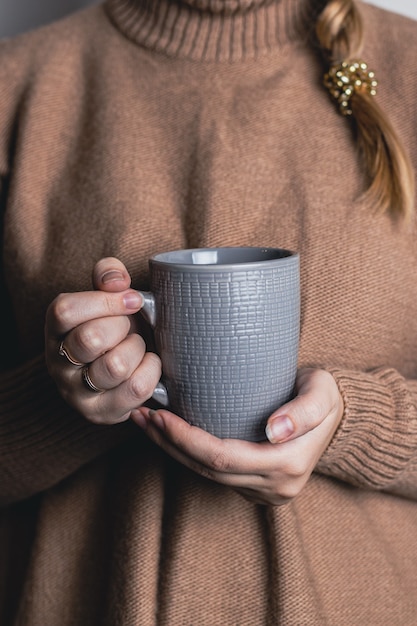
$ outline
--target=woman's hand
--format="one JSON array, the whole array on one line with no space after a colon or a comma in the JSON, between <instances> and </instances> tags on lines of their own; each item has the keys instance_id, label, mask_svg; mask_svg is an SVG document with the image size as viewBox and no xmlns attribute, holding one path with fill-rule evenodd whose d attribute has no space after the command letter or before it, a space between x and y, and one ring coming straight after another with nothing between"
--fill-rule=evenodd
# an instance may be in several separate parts
<instances>
[{"instance_id":1,"label":"woman's hand","mask_svg":"<svg viewBox=\"0 0 417 626\"><path fill-rule=\"evenodd\" d=\"M145 429L150 438L174 458L198 474L235 489L247 498L257 503L277 505L285 503L298 495L308 480L321 455L329 444L343 415L343 402L333 377L327 371L316 369L304 369L299 371L297 379L297 396L278 410L269 418L266 431L269 441L254 443L230 439L219 439L198 428L192 426L180 418L165 410L151 411L145 408L132 411L132 419Z\"/></svg>"},{"instance_id":2,"label":"woman's hand","mask_svg":"<svg viewBox=\"0 0 417 626\"><path fill-rule=\"evenodd\" d=\"M45 329L45 351L48 370L65 400L92 422L102 424L112 424L128 419L132 410L140 406L150 398L161 375L160 359L155 353L146 352L145 342L138 333L134 316L143 305L141 294L130 288L130 277L124 265L118 259L106 258L97 263L93 272L93 283L96 291L61 294L52 302L47 311ZM87 379L98 391L93 391L83 378L83 369Z\"/></svg>"}]
</instances>

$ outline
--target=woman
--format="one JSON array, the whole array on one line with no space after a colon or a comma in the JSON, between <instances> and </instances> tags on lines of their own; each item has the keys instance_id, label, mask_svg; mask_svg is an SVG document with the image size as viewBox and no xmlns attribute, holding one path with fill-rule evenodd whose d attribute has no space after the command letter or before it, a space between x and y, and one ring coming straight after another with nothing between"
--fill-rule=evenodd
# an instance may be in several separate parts
<instances>
[{"instance_id":1,"label":"woman","mask_svg":"<svg viewBox=\"0 0 417 626\"><path fill-rule=\"evenodd\" d=\"M109 0L64 20L1 45L0 131L3 223L3 285L9 322L3 326L1 392L2 582L2 625L132 625L391 624L414 625L417 606L417 506L417 297L413 173L417 155L415 110L416 23L351 0L182 0ZM269 418L265 443L215 439L166 411L145 409L160 374L160 360L151 351L138 314L143 302L136 289L147 288L147 258L160 250L214 245L273 245L299 250L302 263L302 326L296 398Z\"/></svg>"}]
</instances>

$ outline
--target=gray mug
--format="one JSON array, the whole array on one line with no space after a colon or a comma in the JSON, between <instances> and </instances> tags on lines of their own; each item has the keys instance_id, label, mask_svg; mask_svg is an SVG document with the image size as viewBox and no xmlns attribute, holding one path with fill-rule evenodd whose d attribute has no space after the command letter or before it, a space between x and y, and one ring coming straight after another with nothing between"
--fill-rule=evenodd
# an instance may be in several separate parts
<instances>
[{"instance_id":1,"label":"gray mug","mask_svg":"<svg viewBox=\"0 0 417 626\"><path fill-rule=\"evenodd\" d=\"M143 314L154 329L156 349L162 360L163 376L153 395L154 399L191 423L219 437L259 441L265 439L265 427L268 416L291 397L296 377L299 339L300 306L299 256L296 252L275 248L245 247L183 249L159 254L149 259L151 292L142 292L144 299Z\"/></svg>"}]
</instances>

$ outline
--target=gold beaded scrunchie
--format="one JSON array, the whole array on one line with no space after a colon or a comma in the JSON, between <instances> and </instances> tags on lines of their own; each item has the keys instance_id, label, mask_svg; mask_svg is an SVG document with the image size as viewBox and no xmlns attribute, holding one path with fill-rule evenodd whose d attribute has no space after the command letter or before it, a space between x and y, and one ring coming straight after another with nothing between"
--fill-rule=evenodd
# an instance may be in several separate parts
<instances>
[{"instance_id":1,"label":"gold beaded scrunchie","mask_svg":"<svg viewBox=\"0 0 417 626\"><path fill-rule=\"evenodd\" d=\"M350 104L350 100L353 94L359 92L365 92L372 96L376 96L376 88L378 84L374 72L368 69L368 64L361 60L353 60L349 61L345 61L337 65L331 66L329 70L324 77L324 83L331 95L336 100L340 112L344 115L352 115L352 110Z\"/></svg>"}]
</instances>

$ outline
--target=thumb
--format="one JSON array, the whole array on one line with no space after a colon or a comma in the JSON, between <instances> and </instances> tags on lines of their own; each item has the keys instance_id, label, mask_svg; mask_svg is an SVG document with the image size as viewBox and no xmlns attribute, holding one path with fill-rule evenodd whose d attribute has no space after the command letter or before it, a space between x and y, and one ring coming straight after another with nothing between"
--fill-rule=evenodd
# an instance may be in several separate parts
<instances>
[{"instance_id":1,"label":"thumb","mask_svg":"<svg viewBox=\"0 0 417 626\"><path fill-rule=\"evenodd\" d=\"M266 428L266 436L271 443L281 443L301 436L319 426L331 412L340 413L341 399L335 380L332 375L324 370L307 368L302 370L298 373L296 386L297 396L281 407L269 417Z\"/></svg>"},{"instance_id":2,"label":"thumb","mask_svg":"<svg viewBox=\"0 0 417 626\"><path fill-rule=\"evenodd\" d=\"M93 272L93 284L95 289L107 292L122 292L129 288L131 283L131 278L124 264L119 259L111 257L107 257L98 261L95 266Z\"/></svg>"}]
</instances>

